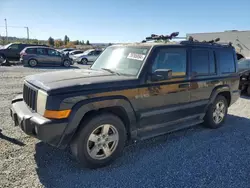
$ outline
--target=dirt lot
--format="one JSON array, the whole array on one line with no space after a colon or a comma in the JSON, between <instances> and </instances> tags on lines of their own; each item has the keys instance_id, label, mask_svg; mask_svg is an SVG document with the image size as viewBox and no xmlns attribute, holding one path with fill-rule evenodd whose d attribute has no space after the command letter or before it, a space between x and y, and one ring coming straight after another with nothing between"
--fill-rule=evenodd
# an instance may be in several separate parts
<instances>
[{"instance_id":1,"label":"dirt lot","mask_svg":"<svg viewBox=\"0 0 250 188\"><path fill-rule=\"evenodd\" d=\"M53 69L34 69L15 66L16 67L0 67L0 127L3 131L0 135L0 187L89 187L151 187L227 187L249 187L250 162L249 158L250 154L250 99L243 97L238 100L229 110L229 116L224 127L217 130L211 130L200 126L159 137L135 144L126 148L122 157L109 167L97 170L92 170L80 169L75 161L71 159L66 152L53 148L41 142L22 133L20 129L14 126L9 115L9 108L11 99L16 95L22 92L22 84L24 76L40 72L49 71Z\"/></svg>"}]
</instances>

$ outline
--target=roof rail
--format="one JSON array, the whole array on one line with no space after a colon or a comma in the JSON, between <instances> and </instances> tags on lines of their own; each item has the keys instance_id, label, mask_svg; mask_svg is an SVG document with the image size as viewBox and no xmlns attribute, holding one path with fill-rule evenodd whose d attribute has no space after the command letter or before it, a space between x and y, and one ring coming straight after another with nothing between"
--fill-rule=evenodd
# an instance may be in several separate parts
<instances>
[{"instance_id":1,"label":"roof rail","mask_svg":"<svg viewBox=\"0 0 250 188\"><path fill-rule=\"evenodd\" d=\"M148 41L161 40L171 40L175 38L177 38L177 37L179 34L179 32L174 32L169 35L161 35L151 34L151 35L150 37L146 37L146 40L143 40L142 43L144 43Z\"/></svg>"},{"instance_id":2,"label":"roof rail","mask_svg":"<svg viewBox=\"0 0 250 188\"><path fill-rule=\"evenodd\" d=\"M230 47L232 46L232 42L226 43L218 43L220 40L220 38L217 38L213 40L207 41L206 40L200 41L196 40L191 36L187 39L189 40L183 41L181 41L180 44L197 44L195 45L199 44L208 45L225 46L227 47L231 46Z\"/></svg>"}]
</instances>

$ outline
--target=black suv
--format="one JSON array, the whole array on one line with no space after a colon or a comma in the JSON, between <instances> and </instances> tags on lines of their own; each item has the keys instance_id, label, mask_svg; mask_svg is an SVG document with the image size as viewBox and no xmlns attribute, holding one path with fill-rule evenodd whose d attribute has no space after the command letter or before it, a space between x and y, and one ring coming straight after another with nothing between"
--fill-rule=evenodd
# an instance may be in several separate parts
<instances>
[{"instance_id":1,"label":"black suv","mask_svg":"<svg viewBox=\"0 0 250 188\"><path fill-rule=\"evenodd\" d=\"M45 46L47 45L43 45L27 44L15 43L11 43L7 45L6 45L2 48L0 48L0 58L11 60L19 60L20 58L20 52L25 48L29 46Z\"/></svg>"},{"instance_id":2,"label":"black suv","mask_svg":"<svg viewBox=\"0 0 250 188\"><path fill-rule=\"evenodd\" d=\"M20 126L24 132L52 145L59 148L65 148L69 145L73 154L82 165L92 168L100 167L110 163L121 154L125 145L131 141L141 140L202 123L211 128L218 128L223 124L227 115L228 107L234 103L239 97L239 77L237 73L236 53L232 45L221 45L216 43L200 42L194 42L190 40L175 44L141 43L122 45L115 45L107 48L94 63L90 69L72 70L53 72L29 76L25 80L22 94L12 100L11 115L16 126Z\"/></svg>"}]
</instances>

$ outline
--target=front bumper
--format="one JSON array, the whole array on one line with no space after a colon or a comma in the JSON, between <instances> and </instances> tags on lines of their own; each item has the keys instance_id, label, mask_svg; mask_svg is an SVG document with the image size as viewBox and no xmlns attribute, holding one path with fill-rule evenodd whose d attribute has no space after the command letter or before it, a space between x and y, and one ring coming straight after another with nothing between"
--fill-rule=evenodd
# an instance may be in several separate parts
<instances>
[{"instance_id":1,"label":"front bumper","mask_svg":"<svg viewBox=\"0 0 250 188\"><path fill-rule=\"evenodd\" d=\"M12 106L11 104L10 114L14 122L15 126L19 126L25 133L45 142L51 145L60 148L64 148L59 143L66 127L68 124L68 120L64 119L65 120L53 120L45 118L39 114L31 111L30 110L25 103L22 98L22 96L17 96L16 98L12 100Z\"/></svg>"}]
</instances>

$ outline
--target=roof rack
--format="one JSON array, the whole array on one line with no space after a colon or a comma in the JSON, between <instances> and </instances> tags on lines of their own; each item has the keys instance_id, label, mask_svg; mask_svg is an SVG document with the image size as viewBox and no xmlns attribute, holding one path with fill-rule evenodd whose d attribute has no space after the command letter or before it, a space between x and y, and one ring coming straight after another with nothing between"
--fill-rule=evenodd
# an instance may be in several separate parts
<instances>
[{"instance_id":1,"label":"roof rack","mask_svg":"<svg viewBox=\"0 0 250 188\"><path fill-rule=\"evenodd\" d=\"M148 41L163 40L170 40L178 38L179 32L174 32L169 35L161 35L151 34L151 35L150 37L146 37L146 40L143 40L142 43L144 43Z\"/></svg>"},{"instance_id":2,"label":"roof rack","mask_svg":"<svg viewBox=\"0 0 250 188\"><path fill-rule=\"evenodd\" d=\"M218 43L220 40L220 38L217 38L213 40L207 41L206 40L200 41L196 40L191 36L187 39L189 40L183 41L181 41L180 44L194 44L199 45L197 44L201 45L199 44L208 45L214 45L221 46L230 47L232 46L232 42L226 43Z\"/></svg>"}]
</instances>

